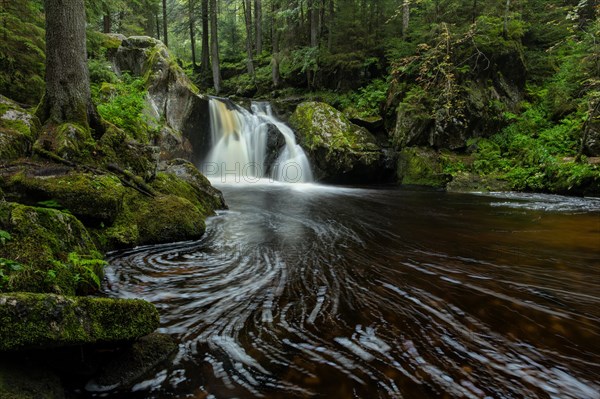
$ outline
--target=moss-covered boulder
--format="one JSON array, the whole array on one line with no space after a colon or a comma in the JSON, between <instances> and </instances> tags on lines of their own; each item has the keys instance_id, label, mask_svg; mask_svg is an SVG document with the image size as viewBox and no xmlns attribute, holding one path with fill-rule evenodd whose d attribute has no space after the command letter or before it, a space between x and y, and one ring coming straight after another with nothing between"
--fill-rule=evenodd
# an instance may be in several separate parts
<instances>
[{"instance_id":1,"label":"moss-covered boulder","mask_svg":"<svg viewBox=\"0 0 600 399\"><path fill-rule=\"evenodd\" d=\"M507 181L496 176L481 176L478 174L466 172L458 172L453 175L451 180L446 187L447 191L452 192L489 192L506 191L510 190L510 186Z\"/></svg>"},{"instance_id":2,"label":"moss-covered boulder","mask_svg":"<svg viewBox=\"0 0 600 399\"><path fill-rule=\"evenodd\" d=\"M65 399L64 390L59 377L50 370L30 365L16 365L12 362L0 362L0 399Z\"/></svg>"},{"instance_id":3,"label":"moss-covered boulder","mask_svg":"<svg viewBox=\"0 0 600 399\"><path fill-rule=\"evenodd\" d=\"M15 293L0 295L0 351L11 351L25 349L44 348L113 342L131 341L152 333L159 325L159 316L155 307L150 303L140 300L130 300L84 297L69 297L47 294Z\"/></svg>"},{"instance_id":4,"label":"moss-covered boulder","mask_svg":"<svg viewBox=\"0 0 600 399\"><path fill-rule=\"evenodd\" d=\"M158 143L162 152L190 159L207 147L210 139L210 119L208 109L208 98L200 94L198 89L190 80L178 64L171 56L166 46L159 40L144 36L134 36L122 41L121 45L112 60L115 71L119 74L126 71L134 76L143 78L148 88L148 103L147 112L153 119L164 122L163 128L172 129L166 134L161 134ZM172 139L181 133L180 147ZM190 142L195 151L189 151Z\"/></svg>"},{"instance_id":5,"label":"moss-covered boulder","mask_svg":"<svg viewBox=\"0 0 600 399\"><path fill-rule=\"evenodd\" d=\"M107 174L101 175L66 169L55 171L51 169L26 167L19 172L5 178L0 177L0 185L10 199L20 202L66 209L87 225L110 224L115 220L122 207L123 198L126 190L117 177Z\"/></svg>"},{"instance_id":6,"label":"moss-covered boulder","mask_svg":"<svg viewBox=\"0 0 600 399\"><path fill-rule=\"evenodd\" d=\"M46 151L51 152L69 161L87 163L93 163L93 159L96 154L94 152L96 143L89 128L73 123L66 123L58 125L45 125L42 132L34 145L34 151Z\"/></svg>"},{"instance_id":7,"label":"moss-covered boulder","mask_svg":"<svg viewBox=\"0 0 600 399\"><path fill-rule=\"evenodd\" d=\"M385 162L385 156L372 134L365 129L350 122L346 116L327 104L316 102L306 102L299 105L291 117L289 122L298 135L301 146L306 150L312 161L316 177L323 181L348 183L355 182L373 182L386 180L390 174Z\"/></svg>"},{"instance_id":8,"label":"moss-covered boulder","mask_svg":"<svg viewBox=\"0 0 600 399\"><path fill-rule=\"evenodd\" d=\"M166 361L177 349L177 344L169 335L155 333L147 336L143 337L119 352L105 364L97 375L86 386L86 390L92 392L101 392L113 390L117 387L123 389L131 386L141 378L160 364Z\"/></svg>"},{"instance_id":9,"label":"moss-covered boulder","mask_svg":"<svg viewBox=\"0 0 600 399\"><path fill-rule=\"evenodd\" d=\"M66 294L71 294L87 290L91 284L98 288L102 262L93 241L82 223L72 215L55 209L32 207L10 202L0 202L0 230L5 232L7 236L0 244L0 291L56 292Z\"/></svg>"},{"instance_id":10,"label":"moss-covered boulder","mask_svg":"<svg viewBox=\"0 0 600 399\"><path fill-rule=\"evenodd\" d=\"M32 146L36 139L39 132L40 124L38 118L31 113L22 108L17 104L4 96L0 95L0 162L16 159L28 155L31 151Z\"/></svg>"},{"instance_id":11,"label":"moss-covered boulder","mask_svg":"<svg viewBox=\"0 0 600 399\"><path fill-rule=\"evenodd\" d=\"M439 153L431 149L413 147L415 148L406 148L400 152L397 172L398 180L401 184L426 186L436 188L444 188L451 178L450 176L444 173Z\"/></svg>"}]
</instances>

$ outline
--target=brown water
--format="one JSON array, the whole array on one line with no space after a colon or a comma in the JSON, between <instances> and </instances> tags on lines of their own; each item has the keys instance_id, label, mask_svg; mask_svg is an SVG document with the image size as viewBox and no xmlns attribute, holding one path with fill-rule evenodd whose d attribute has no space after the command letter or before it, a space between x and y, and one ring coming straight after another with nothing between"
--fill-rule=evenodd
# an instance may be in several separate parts
<instances>
[{"instance_id":1,"label":"brown water","mask_svg":"<svg viewBox=\"0 0 600 399\"><path fill-rule=\"evenodd\" d=\"M175 336L182 344L173 365L157 371L126 392L111 392L110 397L171 398L305 398L600 398L600 201L546 196L502 195L465 195L385 189L356 189L260 184L222 187L230 209L209 220L207 235L199 242L140 248L113 255L106 290L114 297L143 297L158 306L162 320L161 331Z\"/></svg>"}]
</instances>

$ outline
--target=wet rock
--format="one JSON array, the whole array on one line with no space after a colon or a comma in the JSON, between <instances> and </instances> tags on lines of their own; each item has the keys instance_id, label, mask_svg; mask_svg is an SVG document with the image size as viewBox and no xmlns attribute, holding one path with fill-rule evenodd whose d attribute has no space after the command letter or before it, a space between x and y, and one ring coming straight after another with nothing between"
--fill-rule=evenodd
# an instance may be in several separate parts
<instances>
[{"instance_id":1,"label":"wet rock","mask_svg":"<svg viewBox=\"0 0 600 399\"><path fill-rule=\"evenodd\" d=\"M191 143L188 138L184 137L182 133L165 126L160 131L159 136L160 160L168 160L178 158L191 159L193 154L193 148Z\"/></svg>"},{"instance_id":2,"label":"wet rock","mask_svg":"<svg viewBox=\"0 0 600 399\"><path fill-rule=\"evenodd\" d=\"M434 150L426 148L406 148L400 152L399 156L397 174L398 172L398 180L401 184L408 185L415 185L426 186L436 188L445 188L451 177L443 172L442 165L440 161L440 157L438 152Z\"/></svg>"},{"instance_id":3,"label":"wet rock","mask_svg":"<svg viewBox=\"0 0 600 399\"><path fill-rule=\"evenodd\" d=\"M181 148L174 148L171 141L160 141L161 152L185 154L192 157L196 154L202 154L203 149L208 147L210 137L209 133L210 123L208 108L208 98L202 96L180 67L170 55L165 45L160 41L150 37L140 36L134 36L122 41L122 43L113 59L114 68L119 74L124 71L128 71L135 76L142 77L148 84L148 112L157 120L164 120L167 127L179 133L189 141L181 140ZM188 142L194 147L194 154L189 155Z\"/></svg>"},{"instance_id":4,"label":"wet rock","mask_svg":"<svg viewBox=\"0 0 600 399\"><path fill-rule=\"evenodd\" d=\"M121 350L104 365L94 379L87 384L86 389L91 392L101 392L121 388L130 387L142 377L162 363L166 361L177 349L177 344L169 335L155 333L144 337L138 340L131 345Z\"/></svg>"},{"instance_id":5,"label":"wet rock","mask_svg":"<svg viewBox=\"0 0 600 399\"><path fill-rule=\"evenodd\" d=\"M140 300L131 300L85 297L70 297L48 294L16 293L0 295L0 351L10 351L26 349L47 348L99 343L131 341L152 333L159 326L159 317L156 308L150 303Z\"/></svg>"},{"instance_id":6,"label":"wet rock","mask_svg":"<svg viewBox=\"0 0 600 399\"><path fill-rule=\"evenodd\" d=\"M40 126L39 120L31 113L22 108L10 99L0 95L0 160L6 161L26 156L31 152L31 148L38 135Z\"/></svg>"},{"instance_id":7,"label":"wet rock","mask_svg":"<svg viewBox=\"0 0 600 399\"><path fill-rule=\"evenodd\" d=\"M0 399L64 399L65 395L59 377L47 369L42 368L30 365L18 365L13 362L6 362L4 361L0 363Z\"/></svg>"},{"instance_id":8,"label":"wet rock","mask_svg":"<svg viewBox=\"0 0 600 399\"><path fill-rule=\"evenodd\" d=\"M269 124L267 134L267 142L265 160L265 167L268 175L270 174L273 166L276 162L282 150L285 145L285 139L282 134L276 126L272 124Z\"/></svg>"},{"instance_id":9,"label":"wet rock","mask_svg":"<svg viewBox=\"0 0 600 399\"><path fill-rule=\"evenodd\" d=\"M213 187L208 179L190 162L183 159L176 159L163 163L160 171L165 173L163 180L159 179L154 184L158 189L164 192L173 192L173 190L193 202L198 201L207 215L212 215L214 210L227 208L221 191ZM167 176L171 175L190 185L192 187L185 187L180 183ZM172 186L178 185L179 189Z\"/></svg>"},{"instance_id":10,"label":"wet rock","mask_svg":"<svg viewBox=\"0 0 600 399\"><path fill-rule=\"evenodd\" d=\"M473 173L463 172L458 172L447 185L447 191L452 192L490 192L507 191L510 189L510 185L504 180L489 176L481 176Z\"/></svg>"},{"instance_id":11,"label":"wet rock","mask_svg":"<svg viewBox=\"0 0 600 399\"><path fill-rule=\"evenodd\" d=\"M340 112L325 103L311 102L306 102L299 105L290 119L290 124L298 134L300 143L311 159L317 178L323 181L337 183L351 183L384 181L393 176L393 172L386 168L385 155L375 138L369 131L352 123Z\"/></svg>"}]
</instances>

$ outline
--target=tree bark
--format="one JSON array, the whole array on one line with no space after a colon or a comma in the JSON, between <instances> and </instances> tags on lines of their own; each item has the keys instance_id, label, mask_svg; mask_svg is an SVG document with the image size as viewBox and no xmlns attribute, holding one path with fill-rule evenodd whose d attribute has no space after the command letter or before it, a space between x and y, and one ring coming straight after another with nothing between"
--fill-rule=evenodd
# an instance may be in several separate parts
<instances>
[{"instance_id":1,"label":"tree bark","mask_svg":"<svg viewBox=\"0 0 600 399\"><path fill-rule=\"evenodd\" d=\"M213 79L213 83L216 93L219 94L221 90L222 80L220 70L219 48L218 43L218 34L217 11L217 0L210 0L210 16L211 50L211 58Z\"/></svg>"},{"instance_id":2,"label":"tree bark","mask_svg":"<svg viewBox=\"0 0 600 399\"><path fill-rule=\"evenodd\" d=\"M105 8L105 12L103 18L103 33L107 34L111 33L111 24L112 26L111 15L110 11L106 6Z\"/></svg>"},{"instance_id":3,"label":"tree bark","mask_svg":"<svg viewBox=\"0 0 600 399\"><path fill-rule=\"evenodd\" d=\"M201 72L204 77L208 75L210 68L209 35L209 5L208 0L202 0L202 41L201 64Z\"/></svg>"},{"instance_id":4,"label":"tree bark","mask_svg":"<svg viewBox=\"0 0 600 399\"><path fill-rule=\"evenodd\" d=\"M272 47L273 45L272 54L272 59L271 63L272 71L272 79L274 88L278 88L280 85L280 70L279 66L280 60L280 33L277 28L278 24L277 12L279 11L279 6L278 2L274 1L272 3Z\"/></svg>"},{"instance_id":5,"label":"tree bark","mask_svg":"<svg viewBox=\"0 0 600 399\"><path fill-rule=\"evenodd\" d=\"M404 0L402 6L402 36L403 40L406 40L408 32L409 25L410 19L410 0Z\"/></svg>"},{"instance_id":6,"label":"tree bark","mask_svg":"<svg viewBox=\"0 0 600 399\"><path fill-rule=\"evenodd\" d=\"M167 11L167 7L166 0L162 0L163 10L163 42L168 48L168 30Z\"/></svg>"},{"instance_id":7,"label":"tree bark","mask_svg":"<svg viewBox=\"0 0 600 399\"><path fill-rule=\"evenodd\" d=\"M507 0L506 3L504 15L503 31L503 35L505 39L508 39L508 22L510 7L510 0Z\"/></svg>"},{"instance_id":8,"label":"tree bark","mask_svg":"<svg viewBox=\"0 0 600 399\"><path fill-rule=\"evenodd\" d=\"M88 127L98 124L98 119L91 98L89 74L87 62L86 37L86 18L84 0L44 0L46 16L46 90L43 105L40 110L40 119L47 124L60 124L66 122L73 122Z\"/></svg>"},{"instance_id":9,"label":"tree bark","mask_svg":"<svg viewBox=\"0 0 600 399\"><path fill-rule=\"evenodd\" d=\"M310 30L310 47L318 47L318 21L319 15L318 4L317 0L309 0L308 6Z\"/></svg>"},{"instance_id":10,"label":"tree bark","mask_svg":"<svg viewBox=\"0 0 600 399\"><path fill-rule=\"evenodd\" d=\"M196 69L197 66L196 61L196 51L195 46L196 48L195 37L195 29L194 6L194 0L188 0L188 10L190 37L191 44L192 62L193 69Z\"/></svg>"},{"instance_id":11,"label":"tree bark","mask_svg":"<svg viewBox=\"0 0 600 399\"><path fill-rule=\"evenodd\" d=\"M262 22L262 0L254 0L255 16L255 44L257 56L261 54L263 50L262 41L263 41Z\"/></svg>"},{"instance_id":12,"label":"tree bark","mask_svg":"<svg viewBox=\"0 0 600 399\"><path fill-rule=\"evenodd\" d=\"M160 40L161 36L160 31L160 24L158 10L155 16L156 26L156 35L158 40Z\"/></svg>"},{"instance_id":13,"label":"tree bark","mask_svg":"<svg viewBox=\"0 0 600 399\"><path fill-rule=\"evenodd\" d=\"M245 19L246 35L247 68L248 74L254 76L253 54L252 33L252 19L251 4L251 0L245 0L242 2Z\"/></svg>"}]
</instances>

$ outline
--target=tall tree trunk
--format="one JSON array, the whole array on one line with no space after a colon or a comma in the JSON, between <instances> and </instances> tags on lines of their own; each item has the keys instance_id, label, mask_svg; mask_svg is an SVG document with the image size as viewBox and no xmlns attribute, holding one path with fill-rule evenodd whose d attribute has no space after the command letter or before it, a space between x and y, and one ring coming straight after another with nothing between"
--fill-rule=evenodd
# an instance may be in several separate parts
<instances>
[{"instance_id":1,"label":"tall tree trunk","mask_svg":"<svg viewBox=\"0 0 600 399\"><path fill-rule=\"evenodd\" d=\"M208 76L209 71L211 67L210 65L209 38L209 4L208 0L202 0L202 41L201 64L201 72L203 76Z\"/></svg>"},{"instance_id":2,"label":"tall tree trunk","mask_svg":"<svg viewBox=\"0 0 600 399\"><path fill-rule=\"evenodd\" d=\"M506 3L504 15L503 30L503 35L505 39L508 39L508 21L509 17L510 5L511 4L510 0L507 0Z\"/></svg>"},{"instance_id":3,"label":"tall tree trunk","mask_svg":"<svg viewBox=\"0 0 600 399\"><path fill-rule=\"evenodd\" d=\"M328 50L331 51L333 42L333 36L335 17L335 4L334 0L329 0L329 12L328 33Z\"/></svg>"},{"instance_id":4,"label":"tall tree trunk","mask_svg":"<svg viewBox=\"0 0 600 399\"><path fill-rule=\"evenodd\" d=\"M252 15L251 6L252 8L251 0L245 0L242 2L245 19L246 35L247 68L248 74L254 77L255 72L253 62L252 25Z\"/></svg>"},{"instance_id":5,"label":"tall tree trunk","mask_svg":"<svg viewBox=\"0 0 600 399\"><path fill-rule=\"evenodd\" d=\"M409 25L410 19L410 0L404 0L402 6L402 34L403 40L406 40L408 32Z\"/></svg>"},{"instance_id":6,"label":"tall tree trunk","mask_svg":"<svg viewBox=\"0 0 600 399\"><path fill-rule=\"evenodd\" d=\"M475 23L477 16L477 0L473 0L472 11L472 23Z\"/></svg>"},{"instance_id":7,"label":"tall tree trunk","mask_svg":"<svg viewBox=\"0 0 600 399\"><path fill-rule=\"evenodd\" d=\"M87 127L96 125L98 119L91 100L89 73L87 62L86 39L86 18L84 0L44 0L46 16L46 90L43 105L40 110L40 118L44 123L55 124L66 122L75 122Z\"/></svg>"},{"instance_id":8,"label":"tall tree trunk","mask_svg":"<svg viewBox=\"0 0 600 399\"><path fill-rule=\"evenodd\" d=\"M254 4L255 14L254 16L255 20L255 42L257 56L261 54L263 50L262 41L263 41L262 22L262 0L254 0Z\"/></svg>"},{"instance_id":9,"label":"tall tree trunk","mask_svg":"<svg viewBox=\"0 0 600 399\"><path fill-rule=\"evenodd\" d=\"M167 11L167 7L166 0L162 0L163 10L163 42L168 48L168 30Z\"/></svg>"},{"instance_id":10,"label":"tall tree trunk","mask_svg":"<svg viewBox=\"0 0 600 399\"><path fill-rule=\"evenodd\" d=\"M219 48L218 41L218 34L217 11L217 0L210 0L210 16L211 50L211 58L213 79L213 83L216 93L219 94L221 90L222 80L220 70Z\"/></svg>"},{"instance_id":11,"label":"tall tree trunk","mask_svg":"<svg viewBox=\"0 0 600 399\"><path fill-rule=\"evenodd\" d=\"M272 71L272 79L274 88L278 88L280 85L280 70L279 66L280 60L280 32L278 28L277 29L278 23L277 13L279 10L279 3L276 1L272 1L272 47L273 45L272 54L272 59L271 63Z\"/></svg>"},{"instance_id":12,"label":"tall tree trunk","mask_svg":"<svg viewBox=\"0 0 600 399\"><path fill-rule=\"evenodd\" d=\"M308 10L309 14L310 32L310 47L318 47L318 17L319 19L318 0L309 0L308 5L309 9Z\"/></svg>"},{"instance_id":13,"label":"tall tree trunk","mask_svg":"<svg viewBox=\"0 0 600 399\"><path fill-rule=\"evenodd\" d=\"M160 24L159 15L157 11L155 15L156 29L156 36L159 41L161 36L160 31Z\"/></svg>"},{"instance_id":14,"label":"tall tree trunk","mask_svg":"<svg viewBox=\"0 0 600 399\"><path fill-rule=\"evenodd\" d=\"M111 31L111 24L112 24L110 11L107 6L106 8L105 6L105 12L103 18L103 33L107 34L112 32Z\"/></svg>"},{"instance_id":15,"label":"tall tree trunk","mask_svg":"<svg viewBox=\"0 0 600 399\"><path fill-rule=\"evenodd\" d=\"M193 69L196 69L197 66L196 61L195 27L194 8L194 0L188 0L188 10L190 37L191 44L192 62Z\"/></svg>"}]
</instances>

